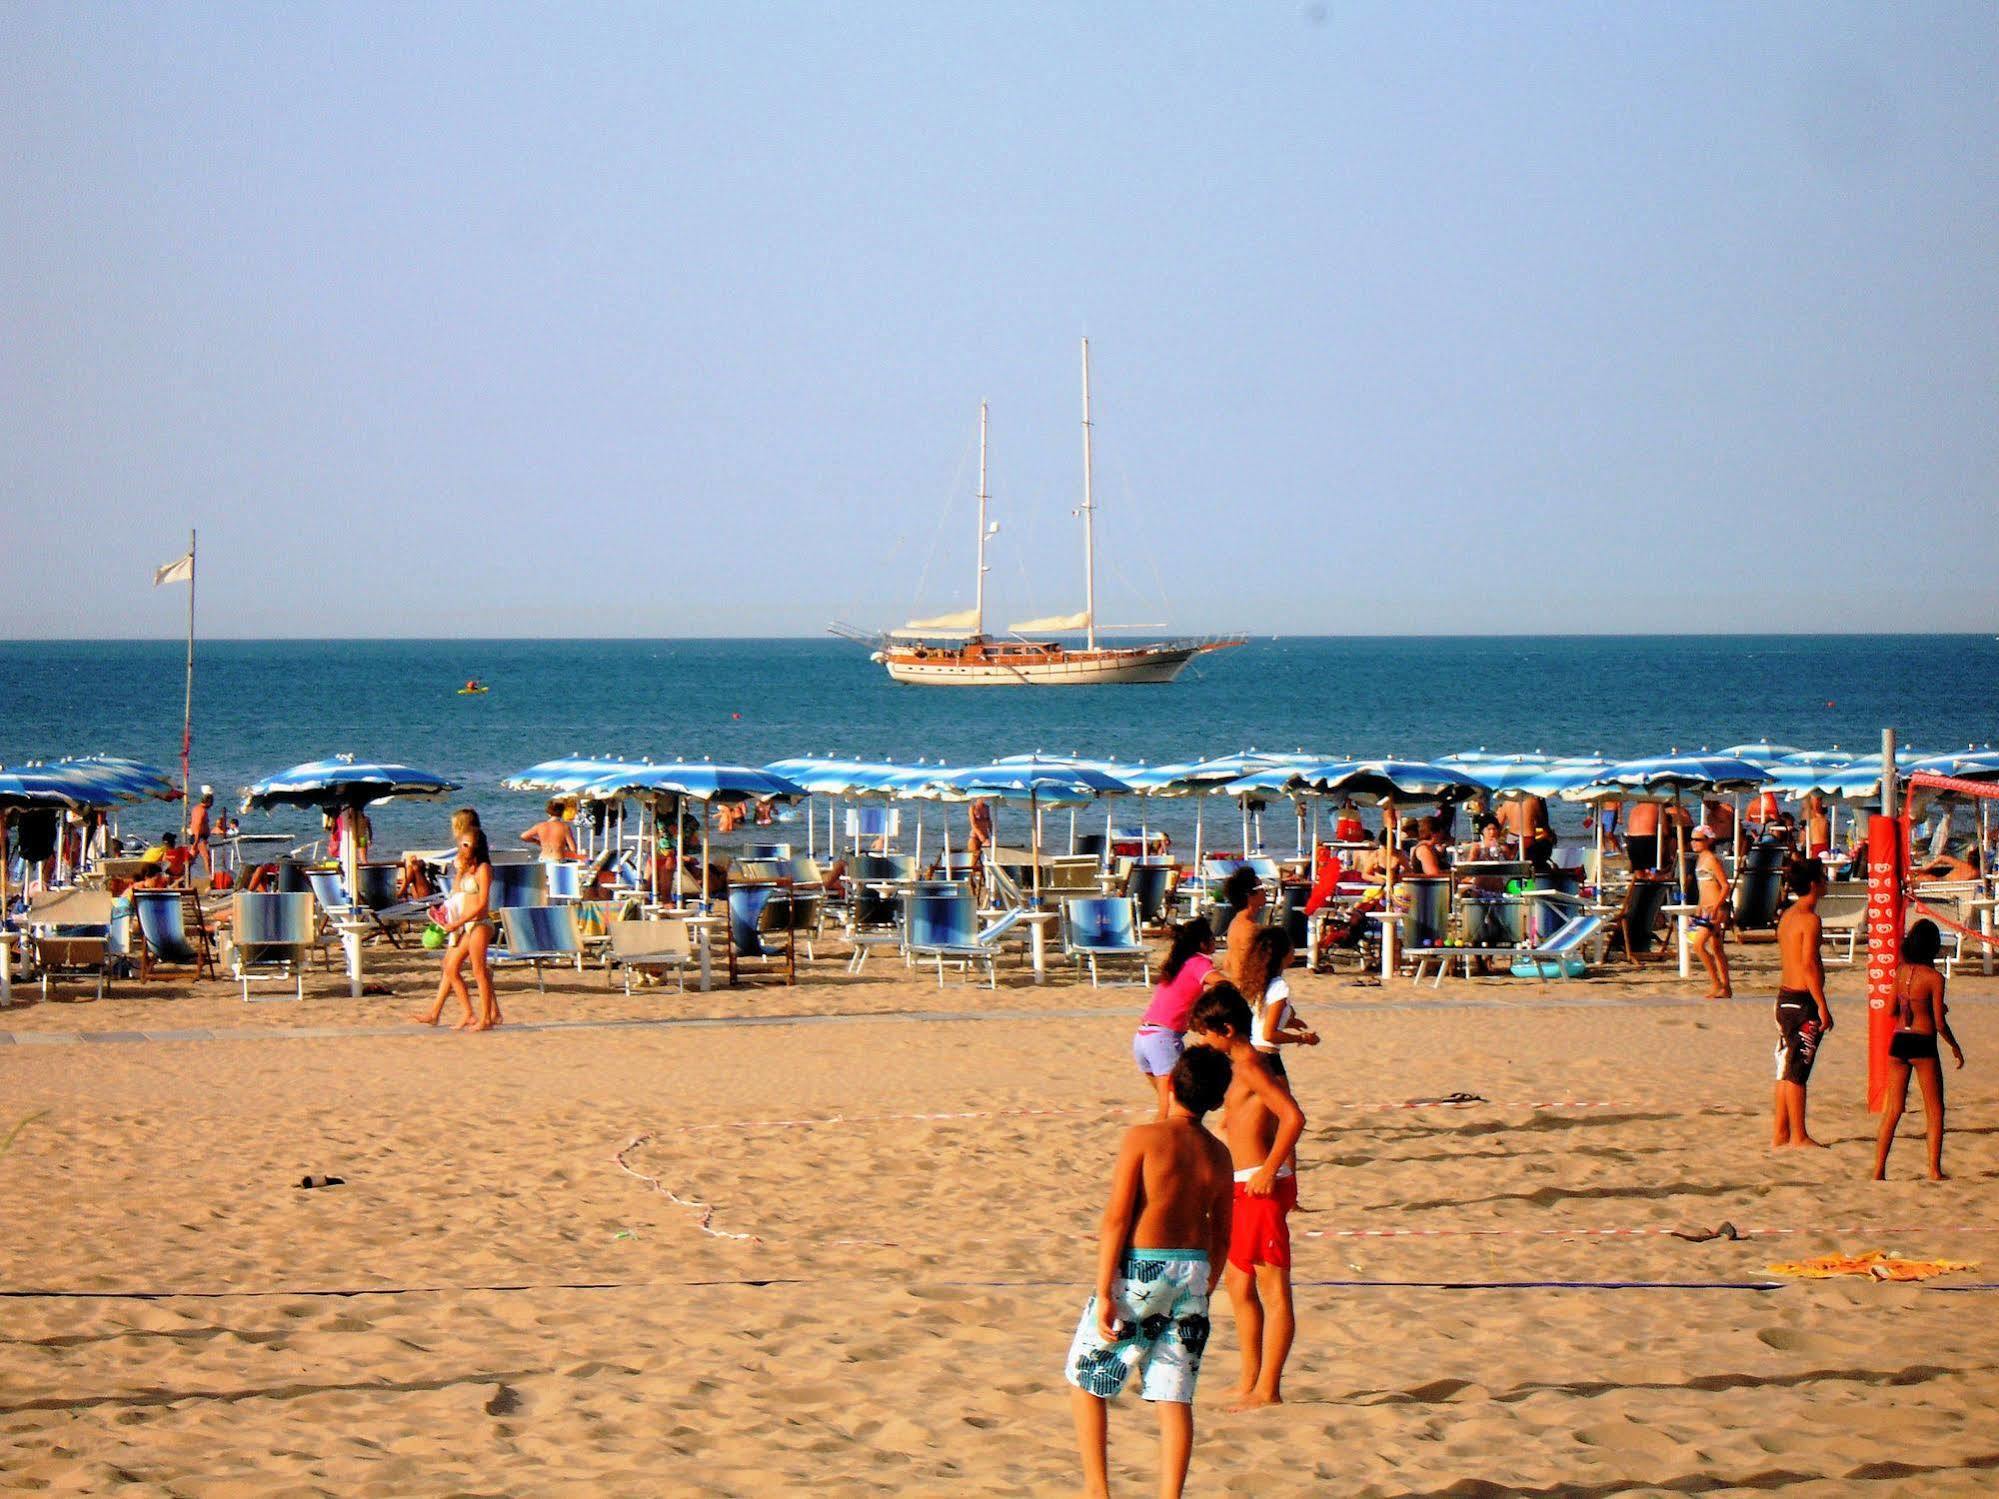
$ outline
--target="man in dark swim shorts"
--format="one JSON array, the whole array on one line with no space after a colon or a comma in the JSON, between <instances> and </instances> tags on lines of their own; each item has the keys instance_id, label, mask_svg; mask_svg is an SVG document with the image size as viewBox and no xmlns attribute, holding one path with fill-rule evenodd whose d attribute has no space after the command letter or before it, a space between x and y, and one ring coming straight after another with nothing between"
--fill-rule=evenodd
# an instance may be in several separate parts
<instances>
[{"instance_id":1,"label":"man in dark swim shorts","mask_svg":"<svg viewBox=\"0 0 1999 1499\"><path fill-rule=\"evenodd\" d=\"M1821 949L1822 927L1817 905L1827 886L1822 862L1809 858L1793 862L1785 872L1786 885L1795 898L1779 922L1778 935L1781 963L1775 1017L1779 1032L1773 1103L1773 1146L1819 1146L1806 1130L1806 1090L1818 1047L1834 1024L1825 995Z\"/></svg>"}]
</instances>

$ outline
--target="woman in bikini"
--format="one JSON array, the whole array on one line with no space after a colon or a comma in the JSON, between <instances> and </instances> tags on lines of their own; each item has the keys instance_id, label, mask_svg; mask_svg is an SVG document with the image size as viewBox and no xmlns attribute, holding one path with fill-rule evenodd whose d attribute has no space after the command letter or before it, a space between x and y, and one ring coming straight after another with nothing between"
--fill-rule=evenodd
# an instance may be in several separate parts
<instances>
[{"instance_id":1,"label":"woman in bikini","mask_svg":"<svg viewBox=\"0 0 1999 1499\"><path fill-rule=\"evenodd\" d=\"M1946 1180L1941 1164L1945 1116L1944 1086L1938 1045L1939 1036L1949 1046L1959 1069L1964 1065L1964 1055L1947 1022L1944 979L1933 964L1942 943L1937 925L1922 919L1910 927L1901 944L1902 963L1897 973L1887 1091L1877 1145L1873 1180L1886 1180L1885 1167L1906 1102L1911 1072L1915 1073L1923 1095L1931 1180Z\"/></svg>"},{"instance_id":2,"label":"woman in bikini","mask_svg":"<svg viewBox=\"0 0 1999 1499\"><path fill-rule=\"evenodd\" d=\"M1731 886L1719 856L1714 852L1715 833L1705 824L1695 828L1691 836L1696 855L1696 876L1699 911L1690 919L1690 944L1709 974L1710 986L1706 999L1732 998L1731 975L1723 937L1730 918Z\"/></svg>"},{"instance_id":3,"label":"woman in bikini","mask_svg":"<svg viewBox=\"0 0 1999 1499\"><path fill-rule=\"evenodd\" d=\"M486 954L494 934L490 911L492 867L486 835L475 823L459 835L452 895L433 911L433 919L452 936L433 1009L416 1019L425 1024L437 1025L446 999L455 994L464 1007L464 1017L457 1028L487 1030L502 1023ZM463 969L469 960L480 999L479 1011L475 1014Z\"/></svg>"}]
</instances>

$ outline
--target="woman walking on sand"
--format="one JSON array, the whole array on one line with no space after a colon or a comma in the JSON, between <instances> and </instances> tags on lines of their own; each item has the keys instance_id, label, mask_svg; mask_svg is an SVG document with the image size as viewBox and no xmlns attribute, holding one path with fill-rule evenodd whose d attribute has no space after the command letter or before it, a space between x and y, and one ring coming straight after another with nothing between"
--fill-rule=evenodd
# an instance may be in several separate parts
<instances>
[{"instance_id":1,"label":"woman walking on sand","mask_svg":"<svg viewBox=\"0 0 1999 1499\"><path fill-rule=\"evenodd\" d=\"M488 1030L502 1023L486 954L494 934L490 911L492 867L487 837L473 815L460 813L453 824L464 828L459 834L452 895L433 911L433 917L451 938L436 998L428 1014L417 1017L423 1024L437 1025L446 1000L455 994L465 1008L457 1029ZM476 1015L463 971L469 961L481 1003ZM470 815L470 826L462 825Z\"/></svg>"},{"instance_id":2,"label":"woman walking on sand","mask_svg":"<svg viewBox=\"0 0 1999 1499\"><path fill-rule=\"evenodd\" d=\"M1931 1180L1946 1180L1941 1164L1945 1116L1944 1086L1938 1046L1939 1036L1951 1048L1957 1069L1964 1067L1964 1055L1946 1020L1945 980L1933 965L1941 944L1937 925L1922 919L1910 927L1901 944L1902 963L1897 974L1887 1092L1877 1143L1874 1180L1885 1180L1886 1164L1903 1111L1912 1070L1918 1079L1923 1097L1929 1157L1928 1171Z\"/></svg>"}]
</instances>

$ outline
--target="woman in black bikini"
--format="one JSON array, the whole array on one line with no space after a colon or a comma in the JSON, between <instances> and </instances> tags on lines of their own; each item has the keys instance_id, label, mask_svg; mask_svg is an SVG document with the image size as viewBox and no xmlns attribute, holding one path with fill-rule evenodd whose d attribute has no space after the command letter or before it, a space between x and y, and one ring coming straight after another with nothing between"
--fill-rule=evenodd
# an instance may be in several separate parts
<instances>
[{"instance_id":1,"label":"woman in black bikini","mask_svg":"<svg viewBox=\"0 0 1999 1499\"><path fill-rule=\"evenodd\" d=\"M1938 1044L1939 1036L1950 1047L1958 1069L1964 1066L1964 1055L1948 1024L1944 997L1945 981L1933 964L1941 945L1939 930L1933 922L1921 919L1910 928L1901 945L1902 964L1898 970L1886 1102L1877 1142L1874 1180L1886 1180L1885 1167L1904 1108L1912 1070L1922 1089L1929 1151L1929 1174L1932 1180L1946 1180L1941 1165L1945 1112L1944 1091Z\"/></svg>"}]
</instances>

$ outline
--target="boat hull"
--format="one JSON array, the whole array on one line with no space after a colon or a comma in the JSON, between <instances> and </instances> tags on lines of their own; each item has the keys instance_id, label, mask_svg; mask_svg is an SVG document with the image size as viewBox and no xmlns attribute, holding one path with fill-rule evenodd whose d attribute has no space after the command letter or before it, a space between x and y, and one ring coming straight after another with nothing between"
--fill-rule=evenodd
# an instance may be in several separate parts
<instances>
[{"instance_id":1,"label":"boat hull","mask_svg":"<svg viewBox=\"0 0 1999 1499\"><path fill-rule=\"evenodd\" d=\"M1026 685L1039 686L1172 683L1202 646L1178 646L1164 648L1097 651L1061 651L1035 660L1007 661L969 659L950 653L882 652L882 658L892 680L917 685L964 686Z\"/></svg>"}]
</instances>

